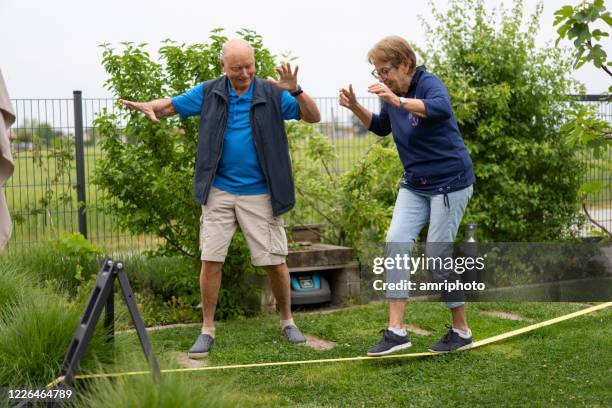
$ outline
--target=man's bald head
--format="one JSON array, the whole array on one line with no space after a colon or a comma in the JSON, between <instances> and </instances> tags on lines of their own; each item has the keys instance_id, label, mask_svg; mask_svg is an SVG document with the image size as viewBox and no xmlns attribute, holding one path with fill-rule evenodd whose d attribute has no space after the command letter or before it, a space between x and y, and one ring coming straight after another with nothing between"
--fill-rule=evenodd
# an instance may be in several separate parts
<instances>
[{"instance_id":1,"label":"man's bald head","mask_svg":"<svg viewBox=\"0 0 612 408\"><path fill-rule=\"evenodd\" d=\"M248 42L240 38L236 38L228 41L223 45L221 55L221 68L228 78L234 90L239 94L248 90L256 72L255 63L254 50Z\"/></svg>"},{"instance_id":2,"label":"man's bald head","mask_svg":"<svg viewBox=\"0 0 612 408\"><path fill-rule=\"evenodd\" d=\"M229 57L237 56L242 57L254 57L254 51L252 47L248 42L241 38L235 38L231 39L224 43L221 53L221 60L225 59Z\"/></svg>"}]
</instances>

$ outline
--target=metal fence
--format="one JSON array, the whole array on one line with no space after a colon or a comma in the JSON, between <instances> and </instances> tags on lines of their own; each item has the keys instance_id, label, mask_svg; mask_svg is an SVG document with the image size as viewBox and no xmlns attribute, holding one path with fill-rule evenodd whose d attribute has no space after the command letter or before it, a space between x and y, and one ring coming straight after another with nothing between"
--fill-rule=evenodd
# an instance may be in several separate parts
<instances>
[{"instance_id":1,"label":"metal fence","mask_svg":"<svg viewBox=\"0 0 612 408\"><path fill-rule=\"evenodd\" d=\"M115 99L82 99L80 91L75 91L72 99L13 99L17 119L10 131L15 162L15 172L4 188L13 218L13 234L8 247L25 246L59 238L64 232L80 232L107 250L135 250L151 247L155 240L152 236L135 236L117 229L112 217L106 214L97 207L101 197L99 191L90 181L94 166L103 153L97 144L98 134L92 122L104 108L113 113L116 108ZM336 168L340 171L346 171L363 155L375 138L364 129L349 111L339 106L335 97L315 99L323 115L318 129L333 142L338 158ZM599 181L609 186L591 198L589 205L592 215L610 229L612 222L612 151L608 151L607 156L602 159L586 158L588 170L584 176L586 181ZM600 116L612 122L612 104L595 97L587 96L580 99L587 104L596 104ZM377 111L379 107L378 97L360 98L360 102L370 110ZM67 143L72 155L66 156L67 147L61 143ZM318 220L308 219L303 222L312 222Z\"/></svg>"}]
</instances>

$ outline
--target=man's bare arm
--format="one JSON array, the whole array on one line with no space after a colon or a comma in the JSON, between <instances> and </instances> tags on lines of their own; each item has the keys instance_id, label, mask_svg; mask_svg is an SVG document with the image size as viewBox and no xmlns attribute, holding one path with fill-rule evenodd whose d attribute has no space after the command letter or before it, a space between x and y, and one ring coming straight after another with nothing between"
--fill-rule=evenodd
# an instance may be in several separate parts
<instances>
[{"instance_id":1,"label":"man's bare arm","mask_svg":"<svg viewBox=\"0 0 612 408\"><path fill-rule=\"evenodd\" d=\"M146 102L135 102L122 99L119 100L120 103L132 109L142 112L154 123L159 123L159 117L173 116L178 113L172 103L170 98L165 98L163 99L158 99Z\"/></svg>"},{"instance_id":2,"label":"man's bare arm","mask_svg":"<svg viewBox=\"0 0 612 408\"><path fill-rule=\"evenodd\" d=\"M281 64L276 70L279 75L279 79L277 80L270 78L267 80L274 85L291 93L295 93L299 88L297 79L298 69L297 65L293 71L290 63ZM300 119L310 123L316 123L320 121L320 112L314 100L304 92L295 97L300 107Z\"/></svg>"},{"instance_id":3,"label":"man's bare arm","mask_svg":"<svg viewBox=\"0 0 612 408\"><path fill-rule=\"evenodd\" d=\"M296 99L300 107L300 119L306 122L311 123L316 123L320 121L320 113L318 107L315 102L310 96L304 92L296 97Z\"/></svg>"}]
</instances>

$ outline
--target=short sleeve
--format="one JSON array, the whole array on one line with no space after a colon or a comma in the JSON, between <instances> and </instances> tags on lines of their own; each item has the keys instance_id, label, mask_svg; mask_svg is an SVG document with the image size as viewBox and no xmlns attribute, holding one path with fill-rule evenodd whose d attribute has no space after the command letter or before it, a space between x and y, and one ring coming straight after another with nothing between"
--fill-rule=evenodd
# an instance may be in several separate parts
<instances>
[{"instance_id":1,"label":"short sleeve","mask_svg":"<svg viewBox=\"0 0 612 408\"><path fill-rule=\"evenodd\" d=\"M182 94L172 98L171 103L179 114L184 118L200 114L202 109L204 86L203 82Z\"/></svg>"},{"instance_id":2,"label":"short sleeve","mask_svg":"<svg viewBox=\"0 0 612 408\"><path fill-rule=\"evenodd\" d=\"M282 118L285 120L295 119L299 121L301 113L299 105L295 97L291 96L287 89L282 92L281 102Z\"/></svg>"}]
</instances>

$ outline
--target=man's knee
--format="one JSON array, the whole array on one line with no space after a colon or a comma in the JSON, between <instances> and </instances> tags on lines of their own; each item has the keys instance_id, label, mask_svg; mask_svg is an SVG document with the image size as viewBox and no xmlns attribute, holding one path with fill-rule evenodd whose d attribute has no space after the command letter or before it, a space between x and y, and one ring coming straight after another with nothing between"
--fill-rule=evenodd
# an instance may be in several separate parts
<instances>
[{"instance_id":1,"label":"man's knee","mask_svg":"<svg viewBox=\"0 0 612 408\"><path fill-rule=\"evenodd\" d=\"M209 261L202 261L201 264L201 273L208 275L221 273L222 268L223 266L223 262Z\"/></svg>"},{"instance_id":2,"label":"man's knee","mask_svg":"<svg viewBox=\"0 0 612 408\"><path fill-rule=\"evenodd\" d=\"M283 273L287 270L288 272L288 269L286 263L281 263L283 264L272 265L268 265L264 267L270 276Z\"/></svg>"}]
</instances>

